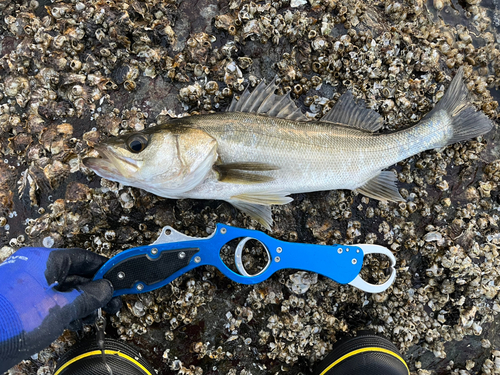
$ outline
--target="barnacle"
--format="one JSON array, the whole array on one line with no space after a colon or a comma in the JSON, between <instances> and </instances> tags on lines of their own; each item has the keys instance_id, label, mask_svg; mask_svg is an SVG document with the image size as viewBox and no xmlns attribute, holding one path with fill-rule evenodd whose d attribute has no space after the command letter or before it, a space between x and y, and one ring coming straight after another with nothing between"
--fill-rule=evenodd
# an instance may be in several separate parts
<instances>
[{"instance_id":1,"label":"barnacle","mask_svg":"<svg viewBox=\"0 0 500 375\"><path fill-rule=\"evenodd\" d=\"M346 88L385 117L384 130L398 130L422 119L441 98L456 68L463 65L472 101L491 118L497 115L498 104L489 91L499 85L500 55L491 18L480 2L473 0L452 4L448 0L384 2L383 7L361 0L339 2L301 1L254 2L231 0L221 9L210 3L202 15L174 1L81 1L41 5L36 2L0 2L2 37L0 44L0 232L6 245L0 253L10 253L12 247L44 243L56 246L81 246L109 256L127 248L152 242L160 226L175 225L191 235L206 236L218 221L249 227L253 224L224 205L169 201L102 179L99 183L80 161L101 138L162 123L165 114L180 116L185 111L222 111L233 96L278 73L279 94L290 90L310 119L318 119L332 107ZM241 372L253 370L253 363L266 363L265 373L281 371L276 362L297 373L304 358L315 363L325 356L339 335L368 327L390 337L404 353L413 345L455 362L461 370L494 373L500 355L490 347L484 363L461 362L445 350L446 342L474 334L493 341L485 327L498 313L498 188L500 169L489 136L421 154L395 167L406 202L396 205L379 203L345 191L302 195L294 204L274 209L279 220L272 236L297 242L340 243L368 242L384 245L398 252L399 275L392 289L382 294L367 296L357 290L302 271L282 271L257 286L231 284L208 266L179 278L164 288L145 295L127 297L120 315L109 317L119 336L129 341L162 327L164 365L182 373L199 373L202 367L191 365L190 349L208 366L217 365L218 371L232 373L236 358ZM366 270L373 279L384 276L384 261L370 259ZM33 366L44 372L53 350L48 349ZM460 23L452 5L468 19ZM423 360L417 373L428 373ZM19 204L34 205L21 211Z\"/></svg>"}]
</instances>

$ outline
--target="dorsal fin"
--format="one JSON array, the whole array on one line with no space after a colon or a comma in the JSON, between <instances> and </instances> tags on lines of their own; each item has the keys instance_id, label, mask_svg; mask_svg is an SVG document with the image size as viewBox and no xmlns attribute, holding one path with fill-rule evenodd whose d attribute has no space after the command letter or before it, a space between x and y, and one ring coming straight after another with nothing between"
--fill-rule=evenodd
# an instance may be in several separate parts
<instances>
[{"instance_id":1,"label":"dorsal fin","mask_svg":"<svg viewBox=\"0 0 500 375\"><path fill-rule=\"evenodd\" d=\"M377 131L382 126L383 120L381 116L376 112L369 108L366 108L363 101L360 101L360 105L355 103L352 92L349 90L344 93L339 99L335 105L320 121L324 122L328 122L350 126L363 130L373 132Z\"/></svg>"},{"instance_id":2,"label":"dorsal fin","mask_svg":"<svg viewBox=\"0 0 500 375\"><path fill-rule=\"evenodd\" d=\"M242 95L240 96L240 100L236 101L236 100L233 96L233 98L232 102L228 110L228 112L242 112L242 109L243 105L247 103L247 99L250 97L250 93L248 90L248 86L244 91Z\"/></svg>"},{"instance_id":3,"label":"dorsal fin","mask_svg":"<svg viewBox=\"0 0 500 375\"><path fill-rule=\"evenodd\" d=\"M255 113L274 117L294 120L299 121L310 121L300 110L290 96L290 92L284 95L277 95L273 93L277 90L276 76L269 85L266 85L264 81L261 81L251 94L246 88L238 101L234 98L227 112L242 112Z\"/></svg>"}]
</instances>

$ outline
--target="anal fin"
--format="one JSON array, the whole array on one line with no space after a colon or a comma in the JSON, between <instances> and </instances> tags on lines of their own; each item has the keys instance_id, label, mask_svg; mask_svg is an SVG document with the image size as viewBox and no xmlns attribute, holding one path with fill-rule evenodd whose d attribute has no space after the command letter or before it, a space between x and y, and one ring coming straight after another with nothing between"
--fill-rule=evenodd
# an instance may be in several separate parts
<instances>
[{"instance_id":1,"label":"anal fin","mask_svg":"<svg viewBox=\"0 0 500 375\"><path fill-rule=\"evenodd\" d=\"M403 197L399 193L396 183L396 175L391 171L381 171L380 173L371 179L362 186L356 189L356 191L365 195L371 198L386 201L391 201L398 202L405 201Z\"/></svg>"}]
</instances>

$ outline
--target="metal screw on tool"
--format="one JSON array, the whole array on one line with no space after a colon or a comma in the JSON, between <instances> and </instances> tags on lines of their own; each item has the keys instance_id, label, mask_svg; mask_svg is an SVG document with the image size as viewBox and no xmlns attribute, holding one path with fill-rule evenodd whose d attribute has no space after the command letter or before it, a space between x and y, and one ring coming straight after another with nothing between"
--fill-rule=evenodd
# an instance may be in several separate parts
<instances>
[{"instance_id":1,"label":"metal screw on tool","mask_svg":"<svg viewBox=\"0 0 500 375\"><path fill-rule=\"evenodd\" d=\"M125 277L125 273L123 271L119 271L117 275L118 279L124 279Z\"/></svg>"},{"instance_id":2,"label":"metal screw on tool","mask_svg":"<svg viewBox=\"0 0 500 375\"><path fill-rule=\"evenodd\" d=\"M277 247L276 251L278 252L276 253L280 253L284 250L280 247Z\"/></svg>"},{"instance_id":3,"label":"metal screw on tool","mask_svg":"<svg viewBox=\"0 0 500 375\"><path fill-rule=\"evenodd\" d=\"M186 255L186 253L184 252L180 252L178 255L179 259L184 259Z\"/></svg>"},{"instance_id":4,"label":"metal screw on tool","mask_svg":"<svg viewBox=\"0 0 500 375\"><path fill-rule=\"evenodd\" d=\"M220 234L225 234L227 232L226 228L222 228L220 232L222 233Z\"/></svg>"},{"instance_id":5,"label":"metal screw on tool","mask_svg":"<svg viewBox=\"0 0 500 375\"><path fill-rule=\"evenodd\" d=\"M136 288L138 291L142 291L144 289L144 285L140 283L136 286Z\"/></svg>"},{"instance_id":6,"label":"metal screw on tool","mask_svg":"<svg viewBox=\"0 0 500 375\"><path fill-rule=\"evenodd\" d=\"M157 248L153 248L152 250L151 248L151 253L152 255L156 255L158 253L158 249Z\"/></svg>"},{"instance_id":7,"label":"metal screw on tool","mask_svg":"<svg viewBox=\"0 0 500 375\"><path fill-rule=\"evenodd\" d=\"M194 259L195 263L200 263L201 261L201 257L200 256L196 256Z\"/></svg>"},{"instance_id":8,"label":"metal screw on tool","mask_svg":"<svg viewBox=\"0 0 500 375\"><path fill-rule=\"evenodd\" d=\"M281 258L278 256L275 257L275 262L278 262L276 263L280 262Z\"/></svg>"},{"instance_id":9,"label":"metal screw on tool","mask_svg":"<svg viewBox=\"0 0 500 375\"><path fill-rule=\"evenodd\" d=\"M356 252L359 253L360 253L360 250L358 248Z\"/></svg>"},{"instance_id":10,"label":"metal screw on tool","mask_svg":"<svg viewBox=\"0 0 500 375\"><path fill-rule=\"evenodd\" d=\"M340 248L336 251L338 251L338 254L342 254L343 250L344 249Z\"/></svg>"},{"instance_id":11,"label":"metal screw on tool","mask_svg":"<svg viewBox=\"0 0 500 375\"><path fill-rule=\"evenodd\" d=\"M357 264L357 259L352 259L352 263L353 265Z\"/></svg>"}]
</instances>

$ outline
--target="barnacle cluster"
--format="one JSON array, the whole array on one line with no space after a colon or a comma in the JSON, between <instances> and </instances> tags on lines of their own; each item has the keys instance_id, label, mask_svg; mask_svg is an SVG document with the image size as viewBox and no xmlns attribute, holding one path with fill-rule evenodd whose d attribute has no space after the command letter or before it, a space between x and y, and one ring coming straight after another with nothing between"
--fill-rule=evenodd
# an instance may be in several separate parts
<instances>
[{"instance_id":1,"label":"barnacle cluster","mask_svg":"<svg viewBox=\"0 0 500 375\"><path fill-rule=\"evenodd\" d=\"M243 0L200 0L196 10L185 0L79 0L46 2L2 0L0 10L0 261L22 246L83 247L109 257L126 248L153 243L162 226L171 225L189 235L203 237L213 232L216 221L253 229L259 225L224 203L168 200L94 176L80 161L94 154L93 146L105 137L162 124L172 117L222 110L247 87L277 77L279 95L289 91L308 118L320 119L347 88L385 118L383 131L399 130L420 121L443 95L457 67L464 66L465 80L475 106L495 120L498 116L495 93L500 83L500 58L498 20L480 1L418 0L269 0L258 2ZM273 208L275 223L272 235L281 240L327 244L375 243L389 247L398 258L398 276L393 286L384 293L370 295L314 274L292 270L279 272L255 287L232 283L213 268L203 267L192 271L163 288L147 294L125 297L122 311L109 319L108 334L137 345L161 373L200 374L211 371L231 375L305 372L304 363L312 366L324 357L338 338L368 328L391 339L402 351L415 374L496 374L500 372L500 343L497 336L500 307L499 153L497 129L487 135L438 150L424 152L394 166L405 203L383 203L346 191L321 192L296 196L294 203ZM55 361L77 337L68 333L50 347L12 370L19 374L49 373ZM384 280L387 260L371 257L364 262L363 277L369 280Z\"/></svg>"}]
</instances>

